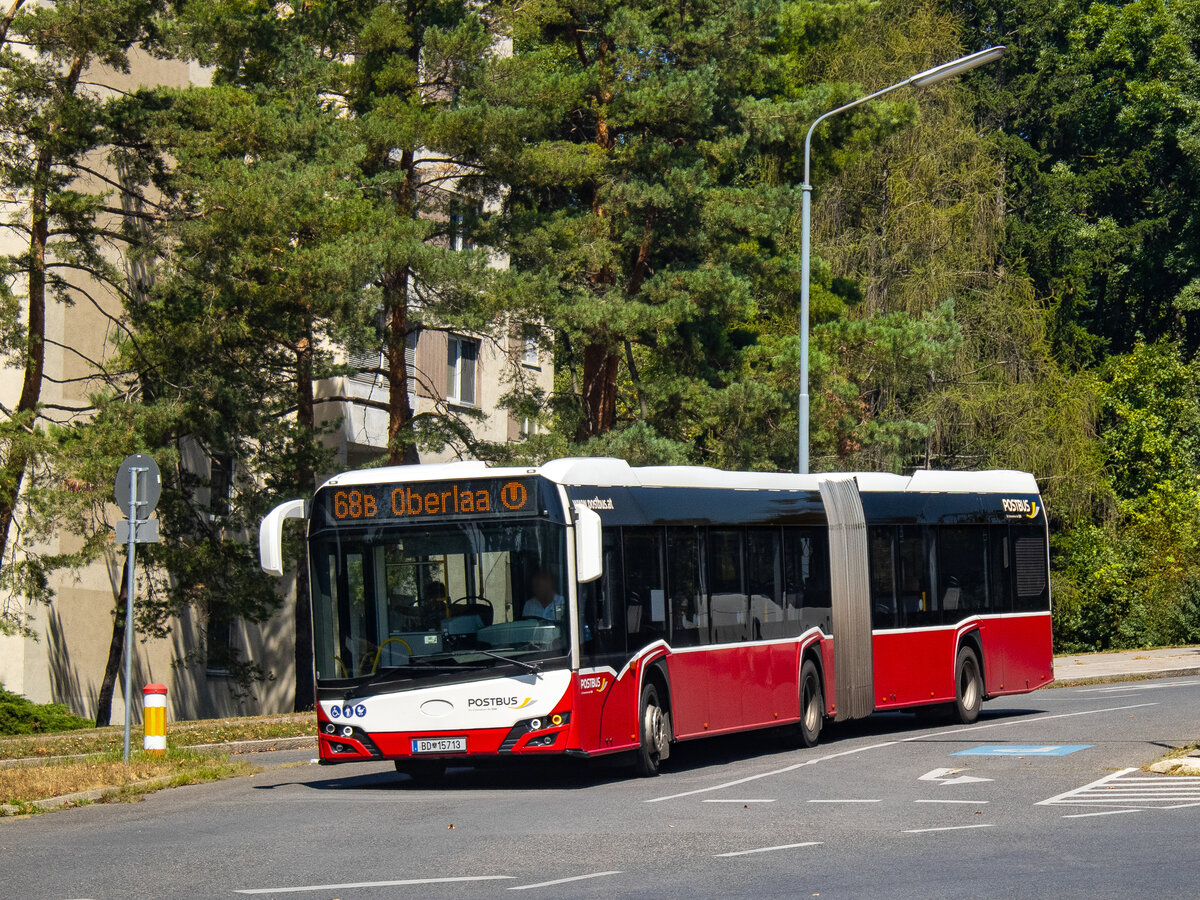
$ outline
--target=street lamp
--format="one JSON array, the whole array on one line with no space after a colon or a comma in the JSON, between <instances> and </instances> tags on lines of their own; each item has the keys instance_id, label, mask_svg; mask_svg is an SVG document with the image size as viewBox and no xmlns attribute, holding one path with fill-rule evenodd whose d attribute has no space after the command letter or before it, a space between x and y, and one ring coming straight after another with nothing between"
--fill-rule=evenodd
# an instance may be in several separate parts
<instances>
[{"instance_id":1,"label":"street lamp","mask_svg":"<svg viewBox=\"0 0 1200 900\"><path fill-rule=\"evenodd\" d=\"M908 86L927 87L1001 58L1006 52L1005 46L994 46L923 71L899 82L825 113L816 119L809 128L804 142L804 164L802 190L802 246L801 321L799 417L799 473L807 475L809 471L809 412L808 375L810 248L810 211L812 186L810 182L810 149L812 136L816 128L827 119L899 88Z\"/></svg>"}]
</instances>

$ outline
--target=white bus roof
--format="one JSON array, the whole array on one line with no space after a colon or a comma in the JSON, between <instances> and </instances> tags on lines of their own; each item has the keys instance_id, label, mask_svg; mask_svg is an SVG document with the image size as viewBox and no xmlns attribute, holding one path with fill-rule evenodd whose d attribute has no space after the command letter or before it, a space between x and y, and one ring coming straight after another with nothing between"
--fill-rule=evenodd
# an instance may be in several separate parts
<instances>
[{"instance_id":1,"label":"white bus roof","mask_svg":"<svg viewBox=\"0 0 1200 900\"><path fill-rule=\"evenodd\" d=\"M343 473L328 480L323 486L389 483L411 483L471 478L508 478L541 476L554 483L570 486L605 487L683 487L749 490L817 491L822 481L854 478L862 492L1037 494L1039 489L1032 474L1013 470L957 471L919 470L909 477L887 473L825 473L806 475L779 473L727 471L697 466L668 466L634 467L619 458L559 458L537 467L491 467L481 461L469 461L363 469Z\"/></svg>"}]
</instances>

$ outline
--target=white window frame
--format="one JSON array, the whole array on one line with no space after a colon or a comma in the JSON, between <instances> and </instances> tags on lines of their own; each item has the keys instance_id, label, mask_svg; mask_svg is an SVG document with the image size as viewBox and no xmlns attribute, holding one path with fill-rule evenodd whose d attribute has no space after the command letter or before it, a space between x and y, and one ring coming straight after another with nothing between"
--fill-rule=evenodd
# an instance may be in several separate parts
<instances>
[{"instance_id":1,"label":"white window frame","mask_svg":"<svg viewBox=\"0 0 1200 900\"><path fill-rule=\"evenodd\" d=\"M448 402L462 406L479 407L479 372L481 341L475 338L450 334L447 339L447 373L446 398ZM475 349L472 390L472 399L467 400L462 397L463 361L462 347L466 344L474 345ZM454 358L453 375L451 375L450 355L453 351Z\"/></svg>"},{"instance_id":2,"label":"white window frame","mask_svg":"<svg viewBox=\"0 0 1200 900\"><path fill-rule=\"evenodd\" d=\"M527 368L534 369L541 369L538 343L536 337L524 337L522 346L521 365Z\"/></svg>"}]
</instances>

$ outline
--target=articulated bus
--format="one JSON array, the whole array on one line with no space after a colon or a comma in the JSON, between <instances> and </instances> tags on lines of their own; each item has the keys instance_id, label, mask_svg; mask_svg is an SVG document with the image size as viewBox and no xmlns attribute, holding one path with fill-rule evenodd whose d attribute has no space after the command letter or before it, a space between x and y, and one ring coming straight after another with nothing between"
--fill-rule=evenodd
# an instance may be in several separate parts
<instances>
[{"instance_id":1,"label":"articulated bus","mask_svg":"<svg viewBox=\"0 0 1200 900\"><path fill-rule=\"evenodd\" d=\"M448 767L502 758L626 754L641 775L655 775L677 741L772 727L800 746L814 746L824 723L867 716L876 711L927 707L972 723L986 698L1031 691L1052 681L1047 518L1033 476L1012 471L794 475L719 471L695 467L634 467L615 459L559 459L535 468L493 468L474 462L371 469L338 475L319 487L311 501L290 501L274 509L261 524L260 549L264 571L282 574L282 522L293 517L307 520L320 762L388 760L414 777L435 777Z\"/></svg>"}]
</instances>

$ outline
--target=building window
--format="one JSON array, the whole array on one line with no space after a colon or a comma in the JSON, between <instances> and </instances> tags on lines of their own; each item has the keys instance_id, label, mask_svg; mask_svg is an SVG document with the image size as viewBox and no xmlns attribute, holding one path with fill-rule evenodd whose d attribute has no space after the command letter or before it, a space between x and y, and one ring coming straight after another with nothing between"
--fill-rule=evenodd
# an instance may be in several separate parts
<instances>
[{"instance_id":1,"label":"building window","mask_svg":"<svg viewBox=\"0 0 1200 900\"><path fill-rule=\"evenodd\" d=\"M450 213L448 234L449 238L449 246L452 251L460 251L474 249L474 245L467 233L467 225L461 204L456 204L454 210Z\"/></svg>"},{"instance_id":2,"label":"building window","mask_svg":"<svg viewBox=\"0 0 1200 900\"><path fill-rule=\"evenodd\" d=\"M519 434L521 438L526 438L543 433L543 430L535 418L527 416L520 420Z\"/></svg>"},{"instance_id":3,"label":"building window","mask_svg":"<svg viewBox=\"0 0 1200 900\"><path fill-rule=\"evenodd\" d=\"M536 338L530 337L523 338L521 365L535 369L540 367L539 358L539 353Z\"/></svg>"},{"instance_id":4,"label":"building window","mask_svg":"<svg viewBox=\"0 0 1200 900\"><path fill-rule=\"evenodd\" d=\"M466 405L476 405L476 375L479 346L479 341L465 337L449 336L447 346L447 384L446 399L451 402Z\"/></svg>"},{"instance_id":5,"label":"building window","mask_svg":"<svg viewBox=\"0 0 1200 900\"><path fill-rule=\"evenodd\" d=\"M233 645L233 623L227 619L210 615L206 627L206 674L214 676L224 676L230 674L231 663L235 656Z\"/></svg>"},{"instance_id":6,"label":"building window","mask_svg":"<svg viewBox=\"0 0 1200 900\"><path fill-rule=\"evenodd\" d=\"M209 505L210 515L213 519L227 517L231 511L234 486L234 460L232 456L227 454L217 454L212 457L210 463L210 500Z\"/></svg>"}]
</instances>

